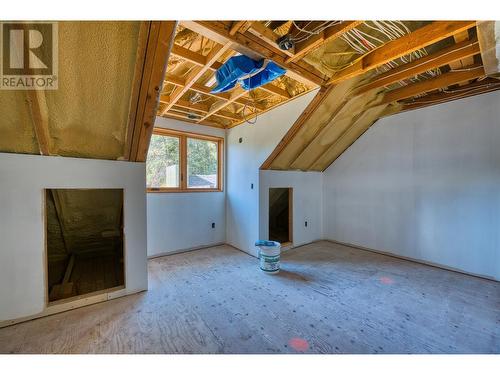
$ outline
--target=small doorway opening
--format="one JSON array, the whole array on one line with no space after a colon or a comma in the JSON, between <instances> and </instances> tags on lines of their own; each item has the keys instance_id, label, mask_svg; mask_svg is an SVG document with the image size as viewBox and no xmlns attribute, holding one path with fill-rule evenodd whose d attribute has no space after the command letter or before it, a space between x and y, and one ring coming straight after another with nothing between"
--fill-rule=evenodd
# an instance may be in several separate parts
<instances>
[{"instance_id":1,"label":"small doorway opening","mask_svg":"<svg viewBox=\"0 0 500 375\"><path fill-rule=\"evenodd\" d=\"M293 188L269 188L269 240L280 242L282 244L290 244L293 240L292 230L293 226L293 216L292 212L293 192Z\"/></svg>"},{"instance_id":2,"label":"small doorway opening","mask_svg":"<svg viewBox=\"0 0 500 375\"><path fill-rule=\"evenodd\" d=\"M47 291L49 303L112 289L119 289L124 287L124 249L123 214L123 189L45 189L45 196L47 269Z\"/></svg>"}]
</instances>

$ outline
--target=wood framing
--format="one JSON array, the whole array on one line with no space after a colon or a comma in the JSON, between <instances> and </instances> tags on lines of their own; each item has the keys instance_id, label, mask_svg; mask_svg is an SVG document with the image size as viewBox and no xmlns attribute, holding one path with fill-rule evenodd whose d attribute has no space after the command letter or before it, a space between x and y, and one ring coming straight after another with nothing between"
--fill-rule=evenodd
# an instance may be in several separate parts
<instances>
[{"instance_id":1,"label":"wood framing","mask_svg":"<svg viewBox=\"0 0 500 375\"><path fill-rule=\"evenodd\" d=\"M145 55L140 82L141 82L138 97L138 101L134 105L136 110L130 109L135 112L134 121L129 125L133 127L128 134L127 159L131 161L145 161L152 133L162 86L167 64L175 33L177 22L173 21L154 21L149 23L149 27L147 35L147 45L145 49Z\"/></svg>"},{"instance_id":2,"label":"wood framing","mask_svg":"<svg viewBox=\"0 0 500 375\"><path fill-rule=\"evenodd\" d=\"M393 90L385 94L382 103L389 103L399 101L416 96L420 94L436 90L467 81L481 77L485 75L484 68L480 65L475 65L470 67L469 67L462 70L446 73L435 78L426 80L403 87L399 89Z\"/></svg>"},{"instance_id":3,"label":"wood framing","mask_svg":"<svg viewBox=\"0 0 500 375\"><path fill-rule=\"evenodd\" d=\"M148 187L146 192L155 193L169 193L202 192L219 192L223 191L224 151L224 138L208 135L162 128L155 128L153 132L155 135L179 138L179 187ZM187 139L205 140L216 143L217 147L217 188L204 188L188 187L188 174L187 168L188 162L187 157L188 152Z\"/></svg>"},{"instance_id":4,"label":"wood framing","mask_svg":"<svg viewBox=\"0 0 500 375\"><path fill-rule=\"evenodd\" d=\"M328 82L328 84L334 84L376 68L384 64L415 51L430 45L448 37L466 30L475 26L475 21L436 21L398 39L392 41L364 55L349 66L333 76Z\"/></svg>"},{"instance_id":5,"label":"wood framing","mask_svg":"<svg viewBox=\"0 0 500 375\"><path fill-rule=\"evenodd\" d=\"M254 58L268 58L287 69L287 74L292 78L311 85L322 85L326 77L314 68L303 62L297 62L285 63L288 55L277 47L275 47L255 36L248 31L243 34L238 32L234 35L230 35L230 29L224 22L208 21L180 21L184 26L222 44L230 42L232 47L236 51Z\"/></svg>"},{"instance_id":6,"label":"wood framing","mask_svg":"<svg viewBox=\"0 0 500 375\"><path fill-rule=\"evenodd\" d=\"M205 64L198 68L193 69L189 76L186 79L184 86L180 86L176 87L170 97L170 102L168 103L163 111L162 115L166 113L190 88L205 72L209 70L214 63L229 49L231 45L230 43L226 43L226 44L215 47L205 59Z\"/></svg>"},{"instance_id":7,"label":"wood framing","mask_svg":"<svg viewBox=\"0 0 500 375\"><path fill-rule=\"evenodd\" d=\"M435 53L409 63L397 67L377 76L368 83L358 89L357 94L359 95L376 88L381 88L417 75L427 71L447 65L453 62L473 56L480 53L479 44L477 40L467 41L469 40L451 46Z\"/></svg>"},{"instance_id":8,"label":"wood framing","mask_svg":"<svg viewBox=\"0 0 500 375\"><path fill-rule=\"evenodd\" d=\"M426 95L419 98L409 100L404 102L403 108L401 112L417 109L433 105L440 104L447 102L493 91L500 90L500 81L492 78L486 78L486 79L469 84L457 87L456 89L451 89L444 91Z\"/></svg>"},{"instance_id":9,"label":"wood framing","mask_svg":"<svg viewBox=\"0 0 500 375\"><path fill-rule=\"evenodd\" d=\"M310 52L319 47L325 43L329 41L334 40L342 36L346 32L355 28L363 23L363 21L344 21L339 24L328 28L319 34L297 44L295 47L293 55L286 60L287 63L289 63L300 59Z\"/></svg>"}]
</instances>

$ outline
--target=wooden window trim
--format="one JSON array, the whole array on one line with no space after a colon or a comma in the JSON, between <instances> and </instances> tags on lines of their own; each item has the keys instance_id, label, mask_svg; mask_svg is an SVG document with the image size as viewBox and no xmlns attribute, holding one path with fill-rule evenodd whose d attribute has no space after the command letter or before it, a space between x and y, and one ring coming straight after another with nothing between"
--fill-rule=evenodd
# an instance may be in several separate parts
<instances>
[{"instance_id":1,"label":"wooden window trim","mask_svg":"<svg viewBox=\"0 0 500 375\"><path fill-rule=\"evenodd\" d=\"M156 188L148 187L147 190L148 193L176 193L211 192L223 192L223 188L224 142L224 138L220 137L197 133L180 131L162 128L155 128L152 133L156 135L175 137L179 139L179 157L180 177L179 175L180 186L176 188L166 187L160 187ZM187 188L187 138L216 142L218 151L217 170L217 188Z\"/></svg>"}]
</instances>

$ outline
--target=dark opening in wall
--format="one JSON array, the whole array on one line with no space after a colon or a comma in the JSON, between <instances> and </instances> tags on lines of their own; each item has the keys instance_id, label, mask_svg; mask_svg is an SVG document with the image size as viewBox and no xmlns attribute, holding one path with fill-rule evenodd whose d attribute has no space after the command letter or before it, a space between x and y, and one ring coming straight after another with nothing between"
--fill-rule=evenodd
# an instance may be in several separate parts
<instances>
[{"instance_id":1,"label":"dark opening in wall","mask_svg":"<svg viewBox=\"0 0 500 375\"><path fill-rule=\"evenodd\" d=\"M276 241L282 243L292 243L292 206L293 188L269 188L269 240Z\"/></svg>"},{"instance_id":2,"label":"dark opening in wall","mask_svg":"<svg viewBox=\"0 0 500 375\"><path fill-rule=\"evenodd\" d=\"M48 301L51 302L113 288L124 287L124 247L123 224L123 189L45 189L47 268L47 281Z\"/></svg>"}]
</instances>

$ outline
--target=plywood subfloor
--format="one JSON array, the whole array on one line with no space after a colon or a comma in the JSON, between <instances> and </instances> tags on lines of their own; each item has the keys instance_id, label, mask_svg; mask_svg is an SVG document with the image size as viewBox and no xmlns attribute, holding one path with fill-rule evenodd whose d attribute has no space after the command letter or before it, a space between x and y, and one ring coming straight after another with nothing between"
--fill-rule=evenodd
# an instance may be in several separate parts
<instances>
[{"instance_id":1,"label":"plywood subfloor","mask_svg":"<svg viewBox=\"0 0 500 375\"><path fill-rule=\"evenodd\" d=\"M282 272L275 276L264 274L259 270L256 259L227 246L223 246L155 259L149 262L149 291L52 316L0 329L0 352L47 353L376 353L500 353L500 283L461 274L327 242L320 242L289 251L284 255Z\"/></svg>"}]
</instances>

